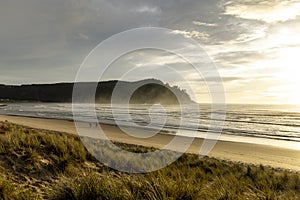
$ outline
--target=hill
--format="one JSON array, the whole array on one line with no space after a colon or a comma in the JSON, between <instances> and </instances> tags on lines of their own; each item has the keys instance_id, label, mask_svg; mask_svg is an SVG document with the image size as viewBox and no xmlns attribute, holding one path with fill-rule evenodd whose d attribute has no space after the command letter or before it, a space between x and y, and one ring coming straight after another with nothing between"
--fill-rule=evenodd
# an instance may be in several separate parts
<instances>
[{"instance_id":1,"label":"hill","mask_svg":"<svg viewBox=\"0 0 300 200\"><path fill-rule=\"evenodd\" d=\"M122 89L115 94L114 99L116 103L125 103L124 100L129 93L133 88L137 88L131 96L130 103L139 104L153 104L157 103L166 104L178 104L178 99L183 103L191 103L193 102L185 91L176 86L172 87L158 80L152 79L143 80L134 82L120 81L115 80L95 83L93 82L89 82L75 83L82 89L76 99L76 102L85 102L95 98L97 103L110 103L113 91L116 85ZM38 84L14 86L10 85L0 85L0 99L6 100L25 101L52 102L72 102L72 96L74 83L57 83L53 84ZM95 96L89 96L89 91L96 83L97 85Z\"/></svg>"}]
</instances>

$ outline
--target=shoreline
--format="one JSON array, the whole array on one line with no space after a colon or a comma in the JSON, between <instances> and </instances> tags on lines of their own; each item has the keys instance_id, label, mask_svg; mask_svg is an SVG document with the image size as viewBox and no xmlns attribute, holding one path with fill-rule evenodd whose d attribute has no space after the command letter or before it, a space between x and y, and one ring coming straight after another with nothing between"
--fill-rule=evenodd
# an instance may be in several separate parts
<instances>
[{"instance_id":1,"label":"shoreline","mask_svg":"<svg viewBox=\"0 0 300 200\"><path fill-rule=\"evenodd\" d=\"M297 140L276 138L266 137L261 137L246 135L238 135L223 133L222 132L219 136L218 141L229 142L244 143L258 145L263 145L281 148L287 149L298 150L300 151L300 141ZM23 117L37 119L56 120L60 120L65 121L74 122L74 119L55 118L38 116L25 116L14 114L0 114L1 115L6 116L19 117ZM178 136L186 138L192 138L190 135L192 135L195 130L184 130L180 133L177 133ZM159 134L164 135L168 135L173 136L175 135L172 130L168 131L168 130L161 129L159 133ZM141 128L128 126L124 125L124 127L131 129L135 130L133 129L142 130L147 129L151 131L157 131L157 129L153 128ZM206 131L202 132L203 131L198 131L198 135L193 138L195 138L202 139L206 138ZM100 122L101 125L106 126L117 126L117 124L108 123L102 122ZM83 123L93 123L95 122L84 121L80 121ZM191 134L188 132L192 132ZM75 131L72 132L76 132L76 129Z\"/></svg>"},{"instance_id":2,"label":"shoreline","mask_svg":"<svg viewBox=\"0 0 300 200\"><path fill-rule=\"evenodd\" d=\"M292 149L271 146L267 145L227 141L220 141L219 139L213 149L207 156L219 159L258 165L260 164L277 168L282 168L291 170L300 171L300 151ZM54 119L31 117L0 115L0 121L4 121L6 120L11 123L17 124L33 128L57 131L66 133L77 134L74 122L72 120ZM110 140L123 143L133 144L158 148L162 148L172 140L174 136L170 134L159 133L152 137L143 139L144 138L135 138L127 135L121 130L117 126L105 124L101 124L102 129ZM203 139L199 138L195 138L187 151L188 153L199 154ZM149 132L140 128L130 128L133 133L140 132L138 133L149 135ZM87 123L83 122L80 126L81 130L91 130ZM180 136L184 142L187 137Z\"/></svg>"}]
</instances>

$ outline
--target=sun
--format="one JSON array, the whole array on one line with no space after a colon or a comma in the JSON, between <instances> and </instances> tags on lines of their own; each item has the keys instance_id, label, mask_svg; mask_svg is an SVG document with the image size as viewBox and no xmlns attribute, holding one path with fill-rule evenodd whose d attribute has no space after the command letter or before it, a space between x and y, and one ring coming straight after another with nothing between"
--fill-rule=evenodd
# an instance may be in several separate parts
<instances>
[{"instance_id":1,"label":"sun","mask_svg":"<svg viewBox=\"0 0 300 200\"><path fill-rule=\"evenodd\" d=\"M276 60L276 64L280 68L279 72L279 76L281 80L282 88L284 88L284 93L286 94L282 94L285 98L286 103L293 104L300 104L300 56L299 51L300 53L300 49L299 47L297 48L291 48L281 49L278 53L278 59Z\"/></svg>"}]
</instances>

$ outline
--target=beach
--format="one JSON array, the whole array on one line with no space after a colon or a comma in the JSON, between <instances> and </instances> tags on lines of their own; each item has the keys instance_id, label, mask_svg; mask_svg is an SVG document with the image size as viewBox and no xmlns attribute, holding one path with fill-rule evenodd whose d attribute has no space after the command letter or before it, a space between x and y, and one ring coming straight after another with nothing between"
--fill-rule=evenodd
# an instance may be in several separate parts
<instances>
[{"instance_id":1,"label":"beach","mask_svg":"<svg viewBox=\"0 0 300 200\"><path fill-rule=\"evenodd\" d=\"M300 172L300 151L296 150L265 145L247 143L223 141L218 141L214 148L207 156L223 160L227 160L244 163L259 165L259 164L276 168L282 168ZM77 134L74 122L69 120L37 118L16 116L0 115L0 121L6 121L32 128L50 130L74 134ZM130 144L135 144L150 147L161 148L170 142L174 136L167 134L161 134L159 133L152 137L148 138L138 138L132 137L126 134L115 125L101 124L102 129L110 140ZM195 138L192 144L187 151L189 153L198 154L203 140L199 138ZM140 128L132 128L132 132L144 133L148 131ZM89 123L83 123L82 125L88 130L90 125ZM183 142L186 137L182 137Z\"/></svg>"}]
</instances>

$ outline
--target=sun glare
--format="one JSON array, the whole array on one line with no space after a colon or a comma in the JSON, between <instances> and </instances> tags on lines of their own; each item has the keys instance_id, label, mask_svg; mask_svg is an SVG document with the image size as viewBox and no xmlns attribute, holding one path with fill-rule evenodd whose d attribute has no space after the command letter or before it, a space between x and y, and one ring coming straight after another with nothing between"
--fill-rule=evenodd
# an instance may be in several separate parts
<instances>
[{"instance_id":1,"label":"sun glare","mask_svg":"<svg viewBox=\"0 0 300 200\"><path fill-rule=\"evenodd\" d=\"M280 68L280 73L279 75L282 80L283 88L285 88L285 94L282 94L287 98L285 99L286 103L295 104L300 104L300 94L299 90L300 82L300 65L299 67L300 59L299 55L300 49L298 48L290 48L288 49L283 49L279 52L279 56L277 61L276 62Z\"/></svg>"}]
</instances>

